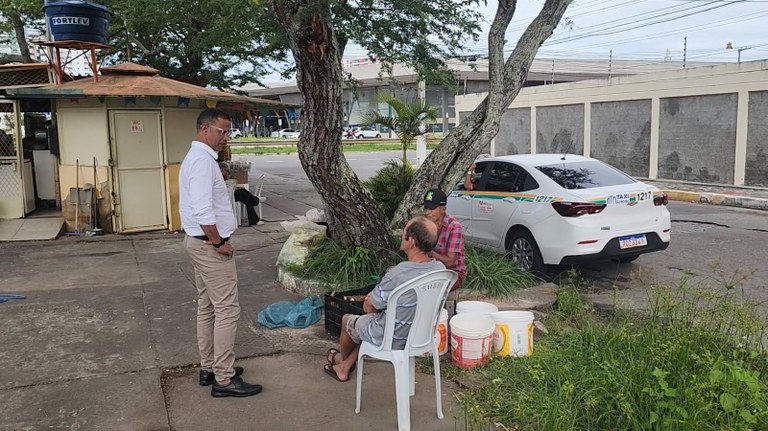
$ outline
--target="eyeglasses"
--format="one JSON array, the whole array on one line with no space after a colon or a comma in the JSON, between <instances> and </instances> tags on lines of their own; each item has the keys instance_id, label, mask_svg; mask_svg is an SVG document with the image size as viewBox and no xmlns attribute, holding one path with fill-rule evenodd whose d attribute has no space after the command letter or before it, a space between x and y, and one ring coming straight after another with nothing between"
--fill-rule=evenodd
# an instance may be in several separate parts
<instances>
[{"instance_id":1,"label":"eyeglasses","mask_svg":"<svg viewBox=\"0 0 768 431\"><path fill-rule=\"evenodd\" d=\"M224 136L229 134L230 132L230 130L226 130L215 126L210 126L211 128L216 129L218 130L221 136Z\"/></svg>"}]
</instances>

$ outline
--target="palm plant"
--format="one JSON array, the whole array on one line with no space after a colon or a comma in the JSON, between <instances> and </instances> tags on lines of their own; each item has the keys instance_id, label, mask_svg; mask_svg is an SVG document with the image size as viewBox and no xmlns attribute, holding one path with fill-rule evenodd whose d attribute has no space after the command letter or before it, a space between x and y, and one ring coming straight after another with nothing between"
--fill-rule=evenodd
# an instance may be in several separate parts
<instances>
[{"instance_id":1,"label":"palm plant","mask_svg":"<svg viewBox=\"0 0 768 431\"><path fill-rule=\"evenodd\" d=\"M379 113L378 110L372 110L365 114L361 122L368 125L375 124L383 125L396 132L397 135L403 148L403 163L407 164L407 148L413 142L416 137L423 135L427 133L427 129L421 126L427 121L433 121L437 119L437 109L428 105L426 102L418 98L407 101L402 101L387 93L379 93L376 98L378 103L385 103L390 107L394 114L386 116Z\"/></svg>"}]
</instances>

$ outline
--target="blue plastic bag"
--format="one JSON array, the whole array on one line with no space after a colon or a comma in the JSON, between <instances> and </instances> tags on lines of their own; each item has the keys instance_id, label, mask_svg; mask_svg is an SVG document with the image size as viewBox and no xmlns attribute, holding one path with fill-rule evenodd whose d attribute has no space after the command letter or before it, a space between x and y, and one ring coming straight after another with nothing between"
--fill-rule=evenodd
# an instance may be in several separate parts
<instances>
[{"instance_id":1,"label":"blue plastic bag","mask_svg":"<svg viewBox=\"0 0 768 431\"><path fill-rule=\"evenodd\" d=\"M270 305L258 313L257 320L258 324L273 329L285 326L298 329L307 327L316 323L320 318L320 311L323 307L323 302L318 296L312 296L299 301L280 301Z\"/></svg>"}]
</instances>

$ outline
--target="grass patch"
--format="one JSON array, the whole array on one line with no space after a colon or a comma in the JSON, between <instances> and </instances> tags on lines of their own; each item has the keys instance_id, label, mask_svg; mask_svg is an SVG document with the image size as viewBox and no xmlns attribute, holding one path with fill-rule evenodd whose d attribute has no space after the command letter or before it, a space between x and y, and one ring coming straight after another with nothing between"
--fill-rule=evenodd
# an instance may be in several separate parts
<instances>
[{"instance_id":1,"label":"grass patch","mask_svg":"<svg viewBox=\"0 0 768 431\"><path fill-rule=\"evenodd\" d=\"M297 153L297 148L295 143L291 144L287 144L270 146L240 147L231 147L232 154L248 154L252 155L275 154L290 154ZM348 143L344 142L343 149L344 152L370 152L402 150L401 144L385 144L363 143ZM427 149L434 149L437 144L427 144ZM416 150L416 145L410 145L408 150ZM276 138L274 144L279 144Z\"/></svg>"},{"instance_id":2,"label":"grass patch","mask_svg":"<svg viewBox=\"0 0 768 431\"><path fill-rule=\"evenodd\" d=\"M527 358L495 358L486 366L470 371L458 370L446 363L446 374L479 383L463 393L462 404L471 421L501 422L507 429L526 430L768 430L768 357L760 342L765 333L766 319L758 311L756 303L745 301L731 289L714 290L690 285L692 280L682 280L679 285L648 288L653 308L650 315L642 319L615 316L587 318L577 290L571 286L558 291L558 304L544 321L550 331L549 335L537 341L534 354Z\"/></svg>"}]
</instances>

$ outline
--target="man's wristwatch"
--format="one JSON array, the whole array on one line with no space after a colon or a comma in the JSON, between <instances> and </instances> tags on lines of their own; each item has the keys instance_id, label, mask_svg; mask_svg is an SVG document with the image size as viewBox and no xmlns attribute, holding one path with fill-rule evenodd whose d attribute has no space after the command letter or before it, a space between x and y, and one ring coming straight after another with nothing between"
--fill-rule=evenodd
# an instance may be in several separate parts
<instances>
[{"instance_id":1,"label":"man's wristwatch","mask_svg":"<svg viewBox=\"0 0 768 431\"><path fill-rule=\"evenodd\" d=\"M223 239L221 239L219 243L212 243L211 245L215 248L217 249L224 245L227 242Z\"/></svg>"},{"instance_id":2,"label":"man's wristwatch","mask_svg":"<svg viewBox=\"0 0 768 431\"><path fill-rule=\"evenodd\" d=\"M473 172L472 171L468 171L467 170L466 175L473 175Z\"/></svg>"}]
</instances>

